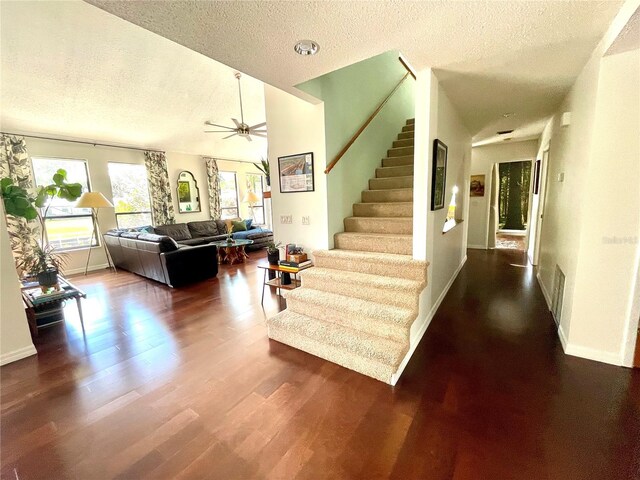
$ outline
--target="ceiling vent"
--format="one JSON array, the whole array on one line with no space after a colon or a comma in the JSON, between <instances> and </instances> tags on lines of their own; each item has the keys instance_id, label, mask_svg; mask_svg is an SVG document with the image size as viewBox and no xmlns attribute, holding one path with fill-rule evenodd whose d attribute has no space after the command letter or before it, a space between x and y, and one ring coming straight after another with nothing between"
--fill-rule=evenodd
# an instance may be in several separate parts
<instances>
[{"instance_id":1,"label":"ceiling vent","mask_svg":"<svg viewBox=\"0 0 640 480\"><path fill-rule=\"evenodd\" d=\"M509 129L511 130L507 130L499 131L496 133L499 135L504 135L509 134L514 132L514 129Z\"/></svg>"}]
</instances>

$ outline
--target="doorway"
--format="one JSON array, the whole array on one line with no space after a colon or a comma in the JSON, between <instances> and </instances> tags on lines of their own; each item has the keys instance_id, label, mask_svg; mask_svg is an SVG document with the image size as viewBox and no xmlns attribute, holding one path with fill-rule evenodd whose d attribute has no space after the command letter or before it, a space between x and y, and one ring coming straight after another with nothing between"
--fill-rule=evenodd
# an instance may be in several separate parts
<instances>
[{"instance_id":1,"label":"doorway","mask_svg":"<svg viewBox=\"0 0 640 480\"><path fill-rule=\"evenodd\" d=\"M531 177L532 161L513 161L497 164L497 189L495 203L496 210L497 230L495 236L495 248L512 249L522 251L527 250L527 236L529 221L529 210L531 186Z\"/></svg>"}]
</instances>

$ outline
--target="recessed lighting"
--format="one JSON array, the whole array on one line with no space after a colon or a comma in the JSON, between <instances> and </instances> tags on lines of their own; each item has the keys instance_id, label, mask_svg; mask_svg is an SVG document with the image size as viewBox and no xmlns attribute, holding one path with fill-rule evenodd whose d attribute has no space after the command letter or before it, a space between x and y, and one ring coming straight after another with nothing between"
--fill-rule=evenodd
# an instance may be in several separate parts
<instances>
[{"instance_id":1,"label":"recessed lighting","mask_svg":"<svg viewBox=\"0 0 640 480\"><path fill-rule=\"evenodd\" d=\"M505 118L508 118L515 115L515 113L511 112L506 112L508 113L504 113L501 115Z\"/></svg>"},{"instance_id":2,"label":"recessed lighting","mask_svg":"<svg viewBox=\"0 0 640 480\"><path fill-rule=\"evenodd\" d=\"M304 56L316 54L320 48L318 43L312 40L300 40L294 47L294 51L299 54Z\"/></svg>"}]
</instances>

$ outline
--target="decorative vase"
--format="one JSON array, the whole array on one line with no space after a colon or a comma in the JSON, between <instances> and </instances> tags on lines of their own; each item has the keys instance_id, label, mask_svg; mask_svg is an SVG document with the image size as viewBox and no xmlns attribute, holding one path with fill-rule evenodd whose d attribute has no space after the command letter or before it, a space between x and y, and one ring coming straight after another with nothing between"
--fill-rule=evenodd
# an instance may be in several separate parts
<instances>
[{"instance_id":1,"label":"decorative vase","mask_svg":"<svg viewBox=\"0 0 640 480\"><path fill-rule=\"evenodd\" d=\"M268 263L271 265L278 265L280 254L279 250L274 252L267 252Z\"/></svg>"},{"instance_id":2,"label":"decorative vase","mask_svg":"<svg viewBox=\"0 0 640 480\"><path fill-rule=\"evenodd\" d=\"M270 186L270 175L266 175L265 179L266 181L267 186Z\"/></svg>"},{"instance_id":3,"label":"decorative vase","mask_svg":"<svg viewBox=\"0 0 640 480\"><path fill-rule=\"evenodd\" d=\"M37 275L37 279L40 286L45 287L51 287L55 286L58 282L58 273L57 269L50 268L45 271L39 272Z\"/></svg>"},{"instance_id":4,"label":"decorative vase","mask_svg":"<svg viewBox=\"0 0 640 480\"><path fill-rule=\"evenodd\" d=\"M229 244L233 244L234 242L233 238L230 236L228 236L226 241L228 245Z\"/></svg>"},{"instance_id":5,"label":"decorative vase","mask_svg":"<svg viewBox=\"0 0 640 480\"><path fill-rule=\"evenodd\" d=\"M292 282L291 278L290 273L286 272L282 272L281 284L284 285L290 285Z\"/></svg>"}]
</instances>

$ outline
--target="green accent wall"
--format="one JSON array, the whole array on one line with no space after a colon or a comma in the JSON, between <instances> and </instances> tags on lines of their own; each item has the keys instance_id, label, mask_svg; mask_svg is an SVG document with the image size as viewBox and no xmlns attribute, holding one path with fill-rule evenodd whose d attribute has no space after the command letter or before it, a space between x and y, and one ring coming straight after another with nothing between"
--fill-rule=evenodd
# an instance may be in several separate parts
<instances>
[{"instance_id":1,"label":"green accent wall","mask_svg":"<svg viewBox=\"0 0 640 480\"><path fill-rule=\"evenodd\" d=\"M398 59L400 52L390 51L297 85L299 89L324 101L326 154L328 165L407 72ZM333 234L344 231L343 219L352 215L352 204L361 201L361 191L368 188L368 179L375 177L375 169L381 166L381 161L401 130L407 119L414 117L414 79L409 76L334 168L327 176L329 244L333 246ZM316 175L325 175L322 166L316 165Z\"/></svg>"}]
</instances>

